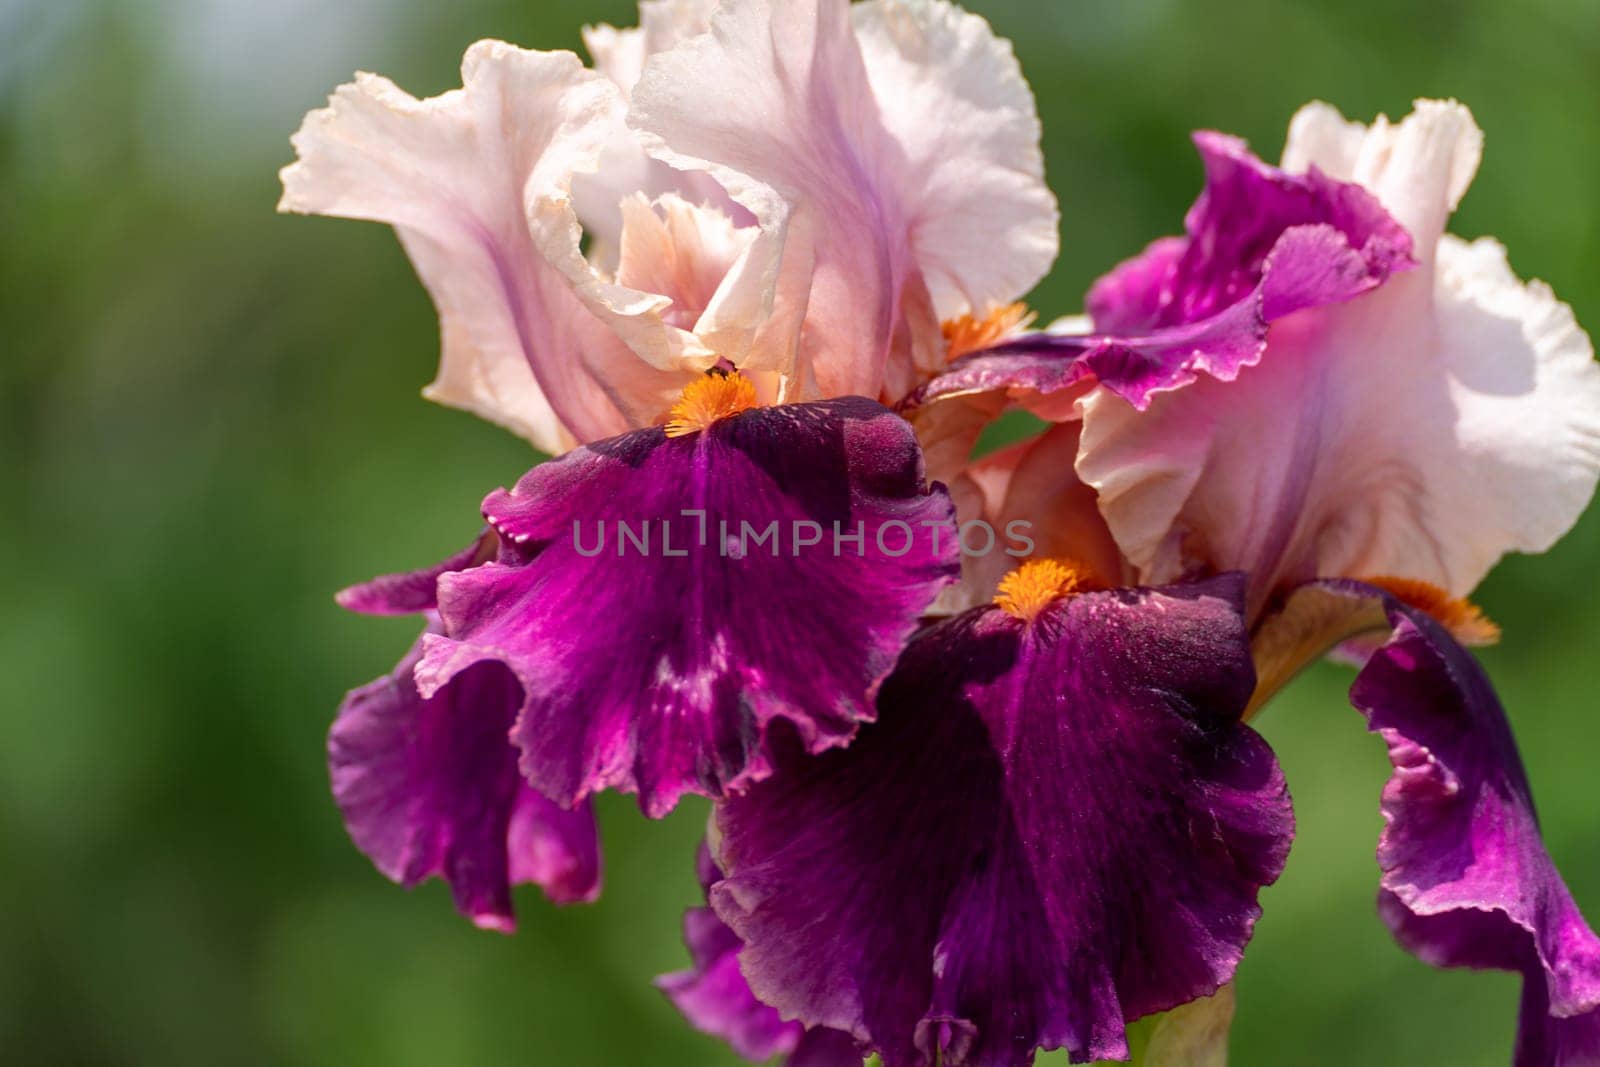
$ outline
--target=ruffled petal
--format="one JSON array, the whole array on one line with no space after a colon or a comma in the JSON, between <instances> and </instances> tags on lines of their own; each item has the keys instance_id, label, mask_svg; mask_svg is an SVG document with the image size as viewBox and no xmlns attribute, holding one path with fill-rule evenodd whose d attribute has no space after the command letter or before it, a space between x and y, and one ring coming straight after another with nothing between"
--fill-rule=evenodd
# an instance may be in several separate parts
<instances>
[{"instance_id":1,"label":"ruffled petal","mask_svg":"<svg viewBox=\"0 0 1600 1067\"><path fill-rule=\"evenodd\" d=\"M672 301L667 320L686 329L692 328L713 298L722 281L756 236L754 228L738 227L722 210L708 204L696 205L671 192L652 203L641 192L621 201L622 225L616 281L627 287L662 294Z\"/></svg>"},{"instance_id":2,"label":"ruffled petal","mask_svg":"<svg viewBox=\"0 0 1600 1067\"><path fill-rule=\"evenodd\" d=\"M1300 172L1317 166L1368 189L1411 236L1419 259L1426 261L1480 166L1484 136L1466 107L1454 101L1417 100L1411 113L1397 125L1380 115L1370 128L1345 122L1337 111L1324 104L1310 104L1292 121L1284 155L1285 169Z\"/></svg>"},{"instance_id":3,"label":"ruffled petal","mask_svg":"<svg viewBox=\"0 0 1600 1067\"><path fill-rule=\"evenodd\" d=\"M1410 265L1411 238L1368 191L1352 183L1333 180L1314 168L1303 174L1292 174L1259 161L1238 138L1202 131L1194 139L1206 169L1206 188L1186 217L1187 240L1158 242L1142 256L1119 267L1090 291L1086 307L1098 331L1126 335L1205 320L1251 296L1260 286L1263 317L1269 322L1306 307L1343 302L1382 283L1389 275ZM1290 253L1279 246L1287 237L1305 242Z\"/></svg>"},{"instance_id":4,"label":"ruffled petal","mask_svg":"<svg viewBox=\"0 0 1600 1067\"><path fill-rule=\"evenodd\" d=\"M458 909L480 927L509 933L515 927L510 888L515 884L537 883L555 903L592 902L600 890L600 855L595 819L588 804L566 811L532 790L517 772L516 750L506 737L522 697L515 675L498 664L486 663L465 671L427 699L420 696L412 675L422 649L421 640L391 674L349 694L328 736L328 756L333 792L354 842L387 877L409 888L434 875L449 881Z\"/></svg>"},{"instance_id":5,"label":"ruffled petal","mask_svg":"<svg viewBox=\"0 0 1600 1067\"><path fill-rule=\"evenodd\" d=\"M1262 357L1271 323L1305 309L1344 302L1383 283L1392 273L1410 268L1410 238L1367 191L1316 172L1296 176L1261 163L1239 139L1202 132L1194 138L1206 169L1206 188L1186 218L1187 237L1162 239L1097 282L1086 300L1094 328L1085 333L1048 332L1027 335L961 359L910 397L909 409L980 393L999 392L1042 416L1056 421L1077 418L1076 400L1097 385L1140 412L1147 409L1158 394L1180 390L1203 377L1229 382Z\"/></svg>"},{"instance_id":6,"label":"ruffled petal","mask_svg":"<svg viewBox=\"0 0 1600 1067\"><path fill-rule=\"evenodd\" d=\"M1045 182L1040 125L1033 96L1009 42L996 36L987 21L943 0L869 0L851 7L854 25L871 89L886 130L900 148L907 171L895 192L907 204L914 255L940 320L1013 302L1031 290L1047 273L1059 250L1057 203Z\"/></svg>"},{"instance_id":7,"label":"ruffled petal","mask_svg":"<svg viewBox=\"0 0 1600 1067\"><path fill-rule=\"evenodd\" d=\"M576 210L586 233L593 241L593 255L612 268L621 241L624 221L619 204L638 193L650 201L665 195L679 196L690 204L710 206L745 227L754 221L708 174L677 170L649 156L632 130L619 129L606 147L596 171L575 177L573 188ZM616 83L625 98L629 98L649 58L707 30L719 0L643 0L639 5L639 27L622 29L605 24L583 28L583 40L597 70Z\"/></svg>"},{"instance_id":8,"label":"ruffled petal","mask_svg":"<svg viewBox=\"0 0 1600 1067\"><path fill-rule=\"evenodd\" d=\"M511 491L490 495L484 512L507 546L502 561L440 578L440 608L450 638L432 637L418 678L427 694L473 663L494 659L509 665L523 682L527 699L515 730L525 774L544 793L568 805L607 786L639 793L645 811L659 817L686 791L721 796L769 773L765 733L774 718L790 720L814 751L844 743L872 713L870 691L889 670L920 614L958 569L948 495L924 485L919 451L909 425L869 400L849 399L753 410L680 438L656 428L601 442L535 468Z\"/></svg>"},{"instance_id":9,"label":"ruffled petal","mask_svg":"<svg viewBox=\"0 0 1600 1067\"><path fill-rule=\"evenodd\" d=\"M709 907L691 908L684 917L684 937L694 966L689 970L661 976L655 983L696 1029L727 1041L738 1054L755 1062L788 1053L787 1067L859 1067L863 1058L847 1035L826 1031L807 1033L799 1023L783 1021L776 1010L756 999L740 971L737 955L743 944ZM708 848L702 843L696 864L702 888L707 893L722 876Z\"/></svg>"},{"instance_id":10,"label":"ruffled petal","mask_svg":"<svg viewBox=\"0 0 1600 1067\"><path fill-rule=\"evenodd\" d=\"M1259 358L1268 332L1259 293L1249 295L1210 317L1134 336L1034 334L956 360L949 369L911 394L903 405L909 412L955 398L997 393L1052 421L1077 417L1075 402L1099 385L1138 411L1146 410L1157 394L1182 388L1203 375L1228 381Z\"/></svg>"},{"instance_id":11,"label":"ruffled petal","mask_svg":"<svg viewBox=\"0 0 1600 1067\"><path fill-rule=\"evenodd\" d=\"M669 50L688 39L708 31L719 0L642 0L639 4L639 27L621 29L605 24L585 27L582 34L585 45L594 61L594 68L615 82L624 93L630 96L650 56Z\"/></svg>"},{"instance_id":12,"label":"ruffled petal","mask_svg":"<svg viewBox=\"0 0 1600 1067\"><path fill-rule=\"evenodd\" d=\"M938 625L914 641L879 695L879 718L845 751L785 759L778 775L718 807L719 859L729 876L712 889L713 907L746 943L742 964L755 995L805 1024L845 1030L883 1054L885 1065L1021 1067L1037 1048L1067 1047L1076 1061L1127 1056L1123 1022L1212 994L1231 977L1258 914L1257 891L1280 874L1292 834L1292 811L1281 774L1266 743L1238 721L1255 681L1239 606L1243 582L1234 576L1188 587L1091 593L1055 603L1029 625L996 608L978 609Z\"/></svg>"},{"instance_id":13,"label":"ruffled petal","mask_svg":"<svg viewBox=\"0 0 1600 1067\"><path fill-rule=\"evenodd\" d=\"M379 76L365 74L334 92L329 107L309 114L293 141L300 160L284 169L281 209L393 223L440 312L443 352L439 375L426 395L506 425L551 453L651 421L684 381L652 375L681 354L695 370L699 343L661 318L668 299L610 284L596 276L579 250L581 231L571 205L572 176L596 168L603 148L623 127L624 102L613 83L587 70L569 53L538 53L487 40L471 47L462 62L463 88L420 101Z\"/></svg>"},{"instance_id":14,"label":"ruffled petal","mask_svg":"<svg viewBox=\"0 0 1600 1067\"><path fill-rule=\"evenodd\" d=\"M1379 910L1403 946L1435 966L1505 969L1523 974L1525 983L1516 1061L1520 1067L1591 1064L1600 1056L1600 941L1584 920L1542 842L1529 785L1503 709L1479 663L1430 616L1383 597L1394 634L1368 661L1351 689L1351 700L1386 743L1394 772L1383 793L1385 827L1377 849L1382 878ZM1378 592L1351 584L1347 595L1375 597Z\"/></svg>"},{"instance_id":15,"label":"ruffled petal","mask_svg":"<svg viewBox=\"0 0 1600 1067\"><path fill-rule=\"evenodd\" d=\"M1440 242L1433 286L1419 288L1420 276L1401 279L1348 305L1278 325L1262 363L1230 383L1202 380L1180 393L1161 396L1143 416L1106 394L1086 399L1079 474L1100 492L1101 508L1121 547L1148 580L1174 576L1195 563L1251 570L1257 582L1251 601L1260 603L1273 591L1319 576L1400 575L1465 596L1505 551L1544 551L1572 526L1592 496L1600 466L1600 377L1587 336L1545 286L1518 282L1505 266L1503 250L1488 240L1469 245L1448 237Z\"/></svg>"},{"instance_id":16,"label":"ruffled petal","mask_svg":"<svg viewBox=\"0 0 1600 1067\"><path fill-rule=\"evenodd\" d=\"M1275 322L1261 361L1230 382L1200 379L1178 393L1160 395L1143 415L1102 391L1081 402L1084 426L1078 473L1099 490L1102 509L1119 543L1146 580L1167 580L1196 565L1251 571L1253 607L1277 591L1318 576L1398 575L1465 596L1505 551L1543 551L1569 529L1592 495L1600 469L1600 375L1587 337L1546 287L1514 278L1497 243L1421 238L1460 196L1475 160L1480 136L1458 105L1430 105L1398 127L1376 126L1350 160L1349 133L1320 108L1307 113L1288 158L1302 162L1315 145L1332 156L1330 168L1352 172L1420 236L1414 253L1421 266L1346 304L1299 312Z\"/></svg>"},{"instance_id":17,"label":"ruffled petal","mask_svg":"<svg viewBox=\"0 0 1600 1067\"><path fill-rule=\"evenodd\" d=\"M935 295L952 302L957 295L1002 298L1006 289L1035 281L1053 254L1054 207L1038 176L1037 120L1013 60L982 23L940 2L868 4L853 15L844 0L729 0L712 20L712 32L653 58L635 88L630 119L653 155L676 167L706 171L757 218L762 231L702 317L696 332L718 353L744 369L784 375L791 396L902 395L942 352ZM981 244L982 257L963 255Z\"/></svg>"},{"instance_id":18,"label":"ruffled petal","mask_svg":"<svg viewBox=\"0 0 1600 1067\"><path fill-rule=\"evenodd\" d=\"M433 566L413 571L381 576L340 591L336 596L337 603L346 610L361 614L382 616L416 614L434 611L437 607L437 580L443 574L476 566L495 558L499 547L498 535L486 527L472 544Z\"/></svg>"}]
</instances>

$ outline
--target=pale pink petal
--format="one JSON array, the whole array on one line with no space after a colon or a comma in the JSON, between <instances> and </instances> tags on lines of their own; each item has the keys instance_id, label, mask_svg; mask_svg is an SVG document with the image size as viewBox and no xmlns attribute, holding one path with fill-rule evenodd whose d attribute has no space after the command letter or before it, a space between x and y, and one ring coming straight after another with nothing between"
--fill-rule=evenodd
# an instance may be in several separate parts
<instances>
[{"instance_id":1,"label":"pale pink petal","mask_svg":"<svg viewBox=\"0 0 1600 1067\"><path fill-rule=\"evenodd\" d=\"M665 194L653 204L642 194L635 194L621 203L623 221L617 273L618 283L631 289L659 293L673 301L666 318L675 325L690 329L713 298L724 277L756 236L754 228L739 228L717 207L694 205L674 194Z\"/></svg>"},{"instance_id":2,"label":"pale pink petal","mask_svg":"<svg viewBox=\"0 0 1600 1067\"><path fill-rule=\"evenodd\" d=\"M906 203L915 258L940 319L1015 301L1032 289L1051 267L1059 248L1057 202L1045 182L1040 126L1033 97L1009 42L996 36L985 20L942 0L869 0L853 7L854 22L868 77L887 131L900 146L908 169L896 194Z\"/></svg>"},{"instance_id":3,"label":"pale pink petal","mask_svg":"<svg viewBox=\"0 0 1600 1067\"><path fill-rule=\"evenodd\" d=\"M1369 128L1347 121L1331 106L1316 102L1302 109L1293 119L1283 158L1285 170L1301 173L1313 165L1336 178L1358 182L1375 195L1386 210L1411 233L1418 257L1424 260L1473 179L1481 159L1484 138L1468 109L1455 101L1418 100L1414 111L1396 125L1381 115Z\"/></svg>"},{"instance_id":4,"label":"pale pink petal","mask_svg":"<svg viewBox=\"0 0 1600 1067\"><path fill-rule=\"evenodd\" d=\"M1079 446L1080 422L1057 424L1028 442L1006 485L1005 496L996 519L1002 527L1031 538L1033 556L1075 561L1082 571L1105 586L1116 587L1129 584L1121 554L1099 510L1095 490L1080 479L1072 465Z\"/></svg>"},{"instance_id":5,"label":"pale pink petal","mask_svg":"<svg viewBox=\"0 0 1600 1067\"><path fill-rule=\"evenodd\" d=\"M776 371L798 381L812 375L822 393L877 395L908 263L900 217L883 217L865 177L881 169L876 156L888 140L872 108L863 106L871 97L845 4L836 0L731 0L713 18L712 32L653 58L635 89L631 119L652 154L677 167L706 170L755 215L763 231L704 316L697 331L713 348L740 366ZM800 366L800 318L805 317L808 368Z\"/></svg>"},{"instance_id":6,"label":"pale pink petal","mask_svg":"<svg viewBox=\"0 0 1600 1067\"><path fill-rule=\"evenodd\" d=\"M1432 267L1397 277L1346 305L1298 313L1274 325L1262 360L1228 384L1205 378L1183 391L1164 395L1143 415L1102 390L1086 400L1078 473L1101 493L1101 508L1124 551L1147 581L1175 575L1192 563L1253 570L1252 606L1258 607L1273 589L1313 577L1392 575L1423 581L1465 596L1506 551L1542 552L1571 527L1593 494L1600 465L1600 374L1588 338L1545 285L1517 281L1497 244L1445 238L1419 253ZM1439 210L1460 195L1454 179L1433 182ZM1453 175L1462 155L1444 150L1431 157ZM1414 219L1437 213L1418 201Z\"/></svg>"},{"instance_id":7,"label":"pale pink petal","mask_svg":"<svg viewBox=\"0 0 1600 1067\"><path fill-rule=\"evenodd\" d=\"M569 203L571 174L595 167L601 149L620 124L624 104L611 82L583 69L572 54L529 52L488 40L469 48L462 65L463 88L420 101L379 76L365 74L334 92L329 107L309 114L293 141L300 160L284 169L281 209L393 223L440 312L443 349L440 373L427 395L513 428L549 452L616 433L658 413L633 409L635 401L613 386L641 364L610 331L622 329L637 348L651 349L652 338L665 338L664 298L597 288L585 296L608 319L604 325L575 298L571 282L589 271L578 252L578 228Z\"/></svg>"},{"instance_id":8,"label":"pale pink petal","mask_svg":"<svg viewBox=\"0 0 1600 1067\"><path fill-rule=\"evenodd\" d=\"M948 487L960 526L976 522L987 523L996 535L996 544L986 553L961 555L961 582L943 589L926 614L932 616L953 615L992 601L1000 581L1019 559L1007 554L1003 516L1007 491L1018 466L1027 455L1031 442L1023 441L966 464L949 480ZM983 541L976 533L973 538L975 545Z\"/></svg>"},{"instance_id":9,"label":"pale pink petal","mask_svg":"<svg viewBox=\"0 0 1600 1067\"><path fill-rule=\"evenodd\" d=\"M1124 585L1130 574L1099 511L1095 491L1080 480L1073 467L1079 444L1080 424L1075 421L1052 426L1042 433L967 463L948 483L960 524L982 521L994 531L995 543L991 551L964 555L961 584L944 592L930 614L952 614L992 600L1002 577L1026 558L1046 558L1075 562L1080 572L1109 588ZM975 531L967 540L975 548L983 546L986 538Z\"/></svg>"},{"instance_id":10,"label":"pale pink petal","mask_svg":"<svg viewBox=\"0 0 1600 1067\"><path fill-rule=\"evenodd\" d=\"M844 0L728 0L713 19L711 33L651 59L635 90L630 120L653 155L675 166L706 171L754 214L762 230L702 316L696 331L712 349L743 367L783 374L793 395L898 394L909 389L942 349L930 284L943 300L1008 298L1037 278L1053 253L1054 207L1038 179L1037 124L1014 61L983 25L937 0L869 5L854 16ZM984 256L964 261L982 243Z\"/></svg>"},{"instance_id":11,"label":"pale pink petal","mask_svg":"<svg viewBox=\"0 0 1600 1067\"><path fill-rule=\"evenodd\" d=\"M1314 101L1303 106L1292 118L1281 161L1281 168L1290 173L1305 173L1313 163L1328 176L1341 181L1353 181L1358 157L1367 132L1366 125L1345 119L1335 107L1322 101Z\"/></svg>"},{"instance_id":12,"label":"pale pink petal","mask_svg":"<svg viewBox=\"0 0 1600 1067\"><path fill-rule=\"evenodd\" d=\"M583 41L593 60L594 69L610 78L626 95L630 95L650 56L673 48L685 40L708 31L719 0L642 0L639 4L639 27L620 29L607 24L585 27L582 32Z\"/></svg>"},{"instance_id":13,"label":"pale pink petal","mask_svg":"<svg viewBox=\"0 0 1600 1067\"><path fill-rule=\"evenodd\" d=\"M622 128L607 145L595 173L580 175L573 184L577 212L594 247L590 257L614 270L623 222L620 205L625 198L641 192L650 201L666 194L678 194L691 203L716 205L742 226L754 221L706 174L675 170L646 154L633 131ZM619 29L605 24L583 28L583 39L595 69L613 81L628 99L650 56L677 46L682 41L707 31L718 0L641 0L638 28Z\"/></svg>"}]
</instances>

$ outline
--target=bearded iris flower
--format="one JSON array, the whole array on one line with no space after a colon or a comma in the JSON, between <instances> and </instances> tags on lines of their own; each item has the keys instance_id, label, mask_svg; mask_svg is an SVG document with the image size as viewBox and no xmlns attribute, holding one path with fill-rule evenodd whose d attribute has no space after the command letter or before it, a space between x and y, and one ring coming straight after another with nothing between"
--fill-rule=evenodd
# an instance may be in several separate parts
<instances>
[{"instance_id":1,"label":"bearded iris flower","mask_svg":"<svg viewBox=\"0 0 1600 1067\"><path fill-rule=\"evenodd\" d=\"M1493 638L1493 626L1464 599L1502 553L1546 549L1587 505L1600 467L1600 378L1586 337L1547 289L1515 280L1498 246L1443 234L1476 166L1482 137L1461 105L1424 103L1402 123L1358 127L1318 104L1297 115L1279 168L1222 134L1197 135L1207 183L1184 228L1108 274L1087 296L1087 321L1035 330L1021 298L1055 257L1056 206L1043 182L1034 102L1007 43L945 0L645 0L638 30L589 29L592 72L574 56L482 42L466 54L462 88L425 101L366 74L305 120L282 207L393 224L441 314L442 364L428 395L506 425L554 457L485 499L479 539L439 565L345 591L351 610L422 615L425 632L392 676L350 694L329 736L334 791L356 844L398 882L441 875L480 926L510 929L512 884L536 882L557 902L593 899L601 866L589 797L619 788L656 818L693 793L715 802L699 874L708 899L684 924L693 966L659 983L691 1022L755 1059L783 1053L794 1064L1019 1066L1056 1047L1078 1060L1130 1057L1129 1022L1159 1015L1149 1063L1210 1063L1225 1043L1233 976L1294 835L1288 784L1251 718L1299 668L1334 649L1363 663L1351 700L1387 745L1396 772L1384 794L1379 911L1402 945L1438 966L1494 967L1524 976L1519 1065L1600 1062L1600 948L1545 851L1506 716L1465 644ZM1030 441L974 459L983 426L1018 405L1053 424ZM1027 528L1034 558L961 551L958 523Z\"/></svg>"}]
</instances>

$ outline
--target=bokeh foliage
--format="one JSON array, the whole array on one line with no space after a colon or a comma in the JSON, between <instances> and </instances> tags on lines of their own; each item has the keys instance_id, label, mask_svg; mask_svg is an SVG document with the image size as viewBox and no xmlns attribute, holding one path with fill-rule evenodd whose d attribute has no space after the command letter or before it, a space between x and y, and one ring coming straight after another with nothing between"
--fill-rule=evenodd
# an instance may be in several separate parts
<instances>
[{"instance_id":1,"label":"bokeh foliage","mask_svg":"<svg viewBox=\"0 0 1600 1067\"><path fill-rule=\"evenodd\" d=\"M275 217L276 174L299 116L355 68L381 70L418 94L453 86L460 51L483 35L537 47L575 47L582 21L632 22L624 0L349 0L0 0L0 668L0 1053L8 1062L179 1065L733 1065L724 1048L689 1032L649 985L650 975L682 965L678 914L695 897L691 855L706 809L692 802L664 824L646 824L623 797L602 804L609 882L600 905L560 913L525 891L520 935L502 940L458 920L437 883L407 895L385 883L347 842L326 792L321 739L342 690L387 670L412 636L412 623L343 616L328 595L345 582L435 559L471 535L482 493L519 475L530 454L509 435L416 398L436 359L435 317L391 234L377 226ZM1017 46L1041 102L1052 183L1064 204L1064 256L1035 301L1047 315L1072 311L1093 276L1177 225L1199 182L1187 131L1209 125L1246 135L1270 158L1295 107L1321 96L1356 117L1403 113L1413 95L1459 96L1488 130L1488 159L1454 229L1500 236L1519 272L1548 279L1592 329L1600 325L1600 28L1591 0L1204 2L1197 0L973 0ZM1507 1062L1516 992L1510 977L1433 972L1398 952L1372 913L1383 750L1343 701L1344 671L1319 667L1263 720L1297 797L1301 837L1240 974L1235 1063L1492 1065ZM1551 845L1580 901L1600 918L1600 812L1595 793L1599 517L1592 515L1548 558L1508 560L1480 592L1508 635L1487 657L1520 731Z\"/></svg>"}]
</instances>

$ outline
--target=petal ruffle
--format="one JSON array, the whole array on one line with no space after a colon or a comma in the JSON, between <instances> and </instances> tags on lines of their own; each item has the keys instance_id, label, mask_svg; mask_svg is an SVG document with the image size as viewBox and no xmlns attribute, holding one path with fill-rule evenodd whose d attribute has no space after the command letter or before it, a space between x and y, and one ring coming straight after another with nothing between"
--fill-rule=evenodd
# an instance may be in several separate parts
<instances>
[{"instance_id":1,"label":"petal ruffle","mask_svg":"<svg viewBox=\"0 0 1600 1067\"><path fill-rule=\"evenodd\" d=\"M1229 382L1260 359L1271 323L1303 309L1341 303L1381 284L1393 273L1410 267L1410 238L1367 191L1316 172L1296 176L1263 164L1238 138L1202 132L1194 138L1206 170L1206 188L1186 218L1187 237L1162 239L1097 282L1087 299L1094 330L1083 335L1048 332L1023 337L961 359L912 397L912 407L975 393L999 391L1054 420L1077 417L1073 400L1098 384L1140 412L1148 408L1158 394L1181 389L1203 376ZM1041 411L1039 399L1073 389Z\"/></svg>"},{"instance_id":2,"label":"petal ruffle","mask_svg":"<svg viewBox=\"0 0 1600 1067\"><path fill-rule=\"evenodd\" d=\"M337 603L348 611L368 615L401 615L431 612L437 609L437 581L443 574L476 566L495 558L499 547L498 536L486 527L472 544L435 565L415 571L384 575L340 591L336 596Z\"/></svg>"},{"instance_id":3,"label":"petal ruffle","mask_svg":"<svg viewBox=\"0 0 1600 1067\"><path fill-rule=\"evenodd\" d=\"M693 1026L700 1031L725 1040L739 1055L756 1062L787 1053L786 1067L860 1067L862 1056L847 1035L829 1031L807 1032L799 1023L783 1021L776 1010L756 999L739 969L738 954L743 944L708 906L690 909L684 917L684 936L693 964L692 969L659 977L656 984ZM708 849L703 843L697 856L697 870L703 891L708 894L712 886L723 877Z\"/></svg>"},{"instance_id":4,"label":"petal ruffle","mask_svg":"<svg viewBox=\"0 0 1600 1067\"><path fill-rule=\"evenodd\" d=\"M1206 170L1206 188L1185 219L1187 239L1159 241L1141 256L1118 267L1090 290L1086 308L1098 331L1128 336L1208 319L1261 289L1262 315L1269 323L1302 308L1342 302L1382 283L1392 273L1410 266L1411 237L1360 185L1330 178L1314 167L1298 175L1262 163L1239 138L1204 131L1193 138ZM1290 234L1310 241L1290 256L1279 245Z\"/></svg>"},{"instance_id":5,"label":"petal ruffle","mask_svg":"<svg viewBox=\"0 0 1600 1067\"><path fill-rule=\"evenodd\" d=\"M637 793L648 814L663 815L685 791L721 796L769 773L765 732L775 718L790 721L814 751L845 743L871 714L871 690L889 670L920 614L957 571L950 502L942 489L926 487L911 427L870 400L848 399L747 411L690 436L669 438L661 429L640 431L583 448L531 470L513 491L491 494L484 511L503 541L502 561L440 578L440 609L450 638L432 637L418 679L428 694L474 663L495 659L513 668L525 687L525 702L514 733L529 781L564 804L610 786Z\"/></svg>"},{"instance_id":6,"label":"petal ruffle","mask_svg":"<svg viewBox=\"0 0 1600 1067\"><path fill-rule=\"evenodd\" d=\"M697 331L711 347L743 369L784 375L792 396L902 395L942 352L934 297L1008 299L1042 275L1054 253L1055 206L1040 177L1037 119L1013 59L982 22L938 0L883 0L852 11L844 0L728 0L713 17L712 32L653 58L635 88L630 120L655 156L677 167L706 171L757 217L762 232L702 318Z\"/></svg>"},{"instance_id":7,"label":"petal ruffle","mask_svg":"<svg viewBox=\"0 0 1600 1067\"><path fill-rule=\"evenodd\" d=\"M667 298L607 284L595 275L579 251L580 229L571 205L572 176L596 168L603 148L623 127L624 101L611 81L586 70L571 53L530 52L486 40L469 48L462 65L463 88L420 101L380 76L363 74L334 93L327 108L310 113L293 141L300 160L284 169L281 210L375 220L393 224L440 312L443 349L439 374L426 395L510 427L547 452L559 453L578 440L594 440L650 421L682 382L659 381L653 372L677 353L698 354L697 342L662 319Z\"/></svg>"},{"instance_id":8,"label":"petal ruffle","mask_svg":"<svg viewBox=\"0 0 1600 1067\"><path fill-rule=\"evenodd\" d=\"M648 155L632 130L620 129L606 146L596 171L575 177L574 202L586 234L592 239L600 258L611 266L621 241L624 221L618 205L639 192L650 200L673 194L694 205L711 207L745 227L754 221L708 174L673 169ZM605 24L583 28L583 39L595 69L613 81L628 99L650 57L707 31L719 0L640 0L638 27L620 29Z\"/></svg>"},{"instance_id":9,"label":"petal ruffle","mask_svg":"<svg viewBox=\"0 0 1600 1067\"><path fill-rule=\"evenodd\" d=\"M1384 598L1393 636L1368 661L1351 689L1351 700L1386 743L1394 772L1383 793L1384 830L1378 848L1381 881L1380 912L1403 946L1435 966L1505 969L1523 974L1525 986L1516 1060L1519 1067L1600 1063L1600 941L1584 920L1542 842L1529 785L1503 709L1479 663L1431 617ZM1376 592L1347 582L1351 597Z\"/></svg>"},{"instance_id":10,"label":"petal ruffle","mask_svg":"<svg viewBox=\"0 0 1600 1067\"><path fill-rule=\"evenodd\" d=\"M845 1030L882 1053L886 1067L934 1064L1021 1067L1037 1048L1067 1047L1075 1060L1127 1056L1124 1022L1213 993L1231 977L1258 915L1257 892L1281 872L1293 830L1284 779L1266 743L1238 721L1255 681L1239 604L1243 584L1234 576L1190 587L1093 593L1057 603L1029 626L994 608L977 609L937 626L913 642L879 695L880 718L848 750L786 760L776 776L718 807L719 859L729 875L711 891L714 908L745 942L743 969L758 997L808 1025Z\"/></svg>"},{"instance_id":11,"label":"petal ruffle","mask_svg":"<svg viewBox=\"0 0 1600 1067\"><path fill-rule=\"evenodd\" d=\"M1419 267L1346 304L1293 314L1274 324L1264 356L1230 383L1202 378L1180 392L1159 396L1143 415L1103 391L1084 400L1079 475L1099 490L1102 510L1124 551L1147 580L1166 580L1197 564L1252 572L1252 606L1299 582L1325 576L1400 575L1465 596L1506 551L1543 551L1569 529L1593 493L1600 466L1600 376L1588 339L1545 285L1517 281L1494 242L1465 243L1435 234L1470 174L1479 134L1459 105L1428 105L1398 127L1379 126L1351 162L1339 156L1329 166L1369 177L1382 203L1416 230ZM1343 134L1328 128L1289 153L1298 160L1310 144L1348 155ZM1417 200L1418 190L1432 190L1428 205Z\"/></svg>"},{"instance_id":12,"label":"petal ruffle","mask_svg":"<svg viewBox=\"0 0 1600 1067\"><path fill-rule=\"evenodd\" d=\"M1077 416L1073 402L1099 385L1139 411L1147 409L1157 394L1183 388L1202 374L1228 381L1259 358L1268 331L1259 293L1253 293L1209 318L1161 329L1140 336L1036 334L957 359L948 370L912 394L903 406L913 411L941 400L998 392L1045 417L1060 411L1066 419ZM1053 398L1049 409L1043 408L1043 398Z\"/></svg>"},{"instance_id":13,"label":"petal ruffle","mask_svg":"<svg viewBox=\"0 0 1600 1067\"><path fill-rule=\"evenodd\" d=\"M475 666L426 699L419 694L412 675L423 645L420 641L390 675L348 694L328 737L328 756L333 792L354 842L388 878L409 887L435 875L449 881L458 909L480 927L508 932L515 928L510 889L515 884L537 883L555 903L588 902L599 896L601 855L593 813L588 804L566 811L532 790L518 775L515 749L506 736L522 698L519 684L506 668L490 663Z\"/></svg>"},{"instance_id":14,"label":"petal ruffle","mask_svg":"<svg viewBox=\"0 0 1600 1067\"><path fill-rule=\"evenodd\" d=\"M674 324L689 330L708 306L724 278L748 247L756 231L749 227L737 227L725 213L710 204L696 205L671 192L653 202L637 193L620 201L622 220L616 280L629 288L663 294L673 302L666 318Z\"/></svg>"},{"instance_id":15,"label":"petal ruffle","mask_svg":"<svg viewBox=\"0 0 1600 1067\"><path fill-rule=\"evenodd\" d=\"M914 257L940 320L1013 302L1031 290L1047 273L1059 250L1057 203L1045 182L1040 125L1033 96L1009 42L996 36L987 21L943 0L868 0L851 8L858 43L883 126L899 147L906 169L896 193L908 208Z\"/></svg>"}]
</instances>

